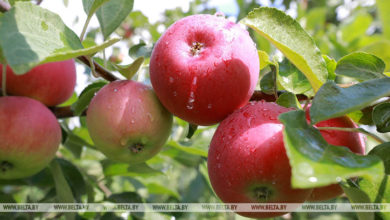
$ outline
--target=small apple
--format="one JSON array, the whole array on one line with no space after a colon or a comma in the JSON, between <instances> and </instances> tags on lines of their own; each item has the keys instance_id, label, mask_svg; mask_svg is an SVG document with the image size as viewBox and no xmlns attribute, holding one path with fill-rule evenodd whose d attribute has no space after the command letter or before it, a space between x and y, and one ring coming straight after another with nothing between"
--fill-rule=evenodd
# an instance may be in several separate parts
<instances>
[{"instance_id":1,"label":"small apple","mask_svg":"<svg viewBox=\"0 0 390 220\"><path fill-rule=\"evenodd\" d=\"M365 142L364 137L361 133L351 132L332 130L320 130L321 133L325 140L331 145L348 147L352 152L363 155L365 152ZM316 188L314 188L312 193L306 201L320 201L332 199L340 196L343 192L342 188L337 184L332 184L327 186ZM340 117L331 119L320 122L315 125L317 127L334 127L355 128L359 127L349 118L344 116ZM306 112L306 119L310 122L309 108Z\"/></svg>"},{"instance_id":2,"label":"small apple","mask_svg":"<svg viewBox=\"0 0 390 220\"><path fill-rule=\"evenodd\" d=\"M76 81L76 72L74 60L65 60L67 61L54 62L43 64L35 67L28 72L22 75L16 75L8 65L7 68L7 73L6 80L7 92L12 95L29 97L37 100L48 106L54 106L62 103L68 99L73 93ZM2 66L0 63L0 75L2 72ZM0 85L2 81L0 76Z\"/></svg>"},{"instance_id":3,"label":"small apple","mask_svg":"<svg viewBox=\"0 0 390 220\"><path fill-rule=\"evenodd\" d=\"M245 105L250 98L258 81L259 69L259 58L255 44L245 29L221 16L200 14L189 16L179 20L169 27L157 42L152 52L150 63L150 76L152 85L163 105L176 116L194 124L203 125L210 125L220 122L235 110Z\"/></svg>"},{"instance_id":4,"label":"small apple","mask_svg":"<svg viewBox=\"0 0 390 220\"><path fill-rule=\"evenodd\" d=\"M161 105L152 88L143 84L134 81L126 80L121 81L115 81L103 87L92 100L88 108L86 120L88 129L91 137L97 148L101 151L109 158L113 160L134 164L143 162L149 159L159 152L169 136L171 132L172 122L172 115Z\"/></svg>"},{"instance_id":5,"label":"small apple","mask_svg":"<svg viewBox=\"0 0 390 220\"><path fill-rule=\"evenodd\" d=\"M38 101L25 97L8 96L6 97L0 97L0 179L9 179L24 178L33 175L41 170L53 159L61 141L61 130L56 118L52 112L48 108Z\"/></svg>"},{"instance_id":6,"label":"small apple","mask_svg":"<svg viewBox=\"0 0 390 220\"><path fill-rule=\"evenodd\" d=\"M311 193L312 189L293 189L291 186L291 169L284 145L282 131L284 126L277 118L279 114L292 110L280 106L274 103L261 102L251 102L233 113L221 122L212 139L209 150L208 159L208 172L212 186L219 198L226 203L303 203ZM249 217L260 218L268 218L278 216L285 214L284 212L246 212L237 214Z\"/></svg>"}]
</instances>

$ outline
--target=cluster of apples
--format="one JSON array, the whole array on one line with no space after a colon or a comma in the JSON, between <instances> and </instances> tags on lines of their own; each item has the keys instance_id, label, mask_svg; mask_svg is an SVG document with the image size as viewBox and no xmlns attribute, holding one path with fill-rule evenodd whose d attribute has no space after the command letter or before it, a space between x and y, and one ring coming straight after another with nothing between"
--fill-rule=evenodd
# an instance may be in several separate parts
<instances>
[{"instance_id":1,"label":"cluster of apples","mask_svg":"<svg viewBox=\"0 0 390 220\"><path fill-rule=\"evenodd\" d=\"M74 60L66 60L66 61L47 63L34 68L24 75L16 75L11 68L7 67L6 82L6 92L13 96L0 97L0 179L11 179L28 177L40 171L53 159L60 144L62 135L60 126L55 115L50 111L48 107L55 106L62 103L68 99L73 93L76 81L76 73ZM0 70L0 75L2 75L2 70Z\"/></svg>"},{"instance_id":2,"label":"cluster of apples","mask_svg":"<svg viewBox=\"0 0 390 220\"><path fill-rule=\"evenodd\" d=\"M283 126L278 119L279 114L292 110L270 102L248 102L258 81L259 69L259 59L256 47L249 34L243 27L228 20L222 16L202 15L193 15L182 19L170 26L156 44L152 53L150 64L150 78L157 95L164 106L175 115L191 123L199 125L208 125L220 123L210 143L208 158L208 170L211 183L216 194L225 203L302 203L306 201L321 201L337 197L343 192L339 185L335 184L313 189L292 189L291 184L291 169L284 145L282 132ZM322 135L331 145L346 146L356 153L363 154L365 146L362 135L350 132L321 130ZM353 121L346 117L341 117L321 122L315 125L321 127L356 127ZM266 218L286 214L275 212L238 213L247 217ZM311 120L307 110L307 121Z\"/></svg>"},{"instance_id":3,"label":"cluster of apples","mask_svg":"<svg viewBox=\"0 0 390 220\"><path fill-rule=\"evenodd\" d=\"M208 162L208 168L211 184L217 195L223 202L232 203L297 203L330 199L340 195L343 190L336 184L314 189L292 189L291 184L291 169L284 146L282 132L283 126L277 118L279 114L292 110L273 103L262 101L248 102L254 91L259 77L259 59L256 46L245 28L218 15L192 15L178 21L168 28L155 45L150 60L150 77L153 88L138 82L127 80L114 81L103 87L92 99L87 112L87 127L96 147L110 159L132 164L144 162L158 153L170 135L172 126L172 114L191 123L199 125L209 125L220 123L210 143ZM0 97L0 179L22 178L32 175L45 167L55 155L61 140L61 130L55 116L46 106L56 106L68 99L74 90L76 76L74 60L39 65L25 75L17 76L8 67L6 80L7 92L15 96ZM329 144L347 147L359 154L364 154L364 140L360 134L340 131L320 131ZM315 126L332 127L357 127L347 116L321 122ZM238 213L250 217L272 217L283 213L254 213Z\"/></svg>"}]
</instances>

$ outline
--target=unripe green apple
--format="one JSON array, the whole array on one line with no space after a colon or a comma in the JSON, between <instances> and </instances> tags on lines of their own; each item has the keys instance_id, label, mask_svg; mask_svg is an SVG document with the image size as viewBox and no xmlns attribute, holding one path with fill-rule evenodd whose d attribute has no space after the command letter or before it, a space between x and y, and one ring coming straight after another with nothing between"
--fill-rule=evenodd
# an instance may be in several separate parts
<instances>
[{"instance_id":1,"label":"unripe green apple","mask_svg":"<svg viewBox=\"0 0 390 220\"><path fill-rule=\"evenodd\" d=\"M230 115L220 123L212 139L209 150L208 159L208 170L211 183L215 192L222 201L228 203L303 203L311 193L312 189L293 189L291 186L291 169L284 145L282 131L284 126L277 118L279 114L292 110L280 106L274 103L262 102L252 102L241 108ZM285 214L285 212L247 212L238 214L249 217L260 218L269 218Z\"/></svg>"},{"instance_id":2,"label":"unripe green apple","mask_svg":"<svg viewBox=\"0 0 390 220\"><path fill-rule=\"evenodd\" d=\"M0 179L12 179L28 177L40 171L53 159L61 141L61 130L56 118L52 112L48 108L38 101L25 97L8 96L6 97L0 97Z\"/></svg>"},{"instance_id":3,"label":"unripe green apple","mask_svg":"<svg viewBox=\"0 0 390 220\"><path fill-rule=\"evenodd\" d=\"M54 62L39 65L22 75L16 75L8 65L7 68L7 75L6 79L7 93L18 96L26 96L37 100L48 106L54 106L62 103L68 99L73 93L76 81L76 72L74 60L68 60L64 61ZM0 63L0 75L2 72L2 66ZM0 88L1 86L2 78L0 77Z\"/></svg>"},{"instance_id":4,"label":"unripe green apple","mask_svg":"<svg viewBox=\"0 0 390 220\"><path fill-rule=\"evenodd\" d=\"M154 92L149 86L134 81L126 80L121 81L115 81L103 87L92 100L88 108L87 115L87 126L91 137L97 148L105 154L109 158L113 160L134 164L143 162L149 159L159 152L169 136L171 132L172 122L172 116L160 103Z\"/></svg>"}]
</instances>

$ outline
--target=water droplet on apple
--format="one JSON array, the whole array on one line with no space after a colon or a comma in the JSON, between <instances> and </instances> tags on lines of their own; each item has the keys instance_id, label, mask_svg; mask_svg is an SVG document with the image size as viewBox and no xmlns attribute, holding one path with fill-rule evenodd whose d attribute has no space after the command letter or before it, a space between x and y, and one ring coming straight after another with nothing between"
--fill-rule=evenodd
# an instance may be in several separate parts
<instances>
[{"instance_id":1,"label":"water droplet on apple","mask_svg":"<svg viewBox=\"0 0 390 220\"><path fill-rule=\"evenodd\" d=\"M131 120L131 123L134 124L136 122L133 120Z\"/></svg>"},{"instance_id":2,"label":"water droplet on apple","mask_svg":"<svg viewBox=\"0 0 390 220\"><path fill-rule=\"evenodd\" d=\"M221 164L219 162L217 165L217 168L221 168Z\"/></svg>"},{"instance_id":3,"label":"water droplet on apple","mask_svg":"<svg viewBox=\"0 0 390 220\"><path fill-rule=\"evenodd\" d=\"M197 77L196 75L193 79L192 84L195 85L196 85L197 81Z\"/></svg>"},{"instance_id":4,"label":"water droplet on apple","mask_svg":"<svg viewBox=\"0 0 390 220\"><path fill-rule=\"evenodd\" d=\"M175 90L173 93L174 98L175 97L177 96L177 92Z\"/></svg>"},{"instance_id":5,"label":"water droplet on apple","mask_svg":"<svg viewBox=\"0 0 390 220\"><path fill-rule=\"evenodd\" d=\"M123 146L126 146L127 142L127 138L123 138L120 140L120 144Z\"/></svg>"},{"instance_id":6,"label":"water droplet on apple","mask_svg":"<svg viewBox=\"0 0 390 220\"><path fill-rule=\"evenodd\" d=\"M174 78L173 77L169 77L169 82L172 83L174 82Z\"/></svg>"},{"instance_id":7,"label":"water droplet on apple","mask_svg":"<svg viewBox=\"0 0 390 220\"><path fill-rule=\"evenodd\" d=\"M114 92L117 92L118 90L119 89L114 89Z\"/></svg>"},{"instance_id":8,"label":"water droplet on apple","mask_svg":"<svg viewBox=\"0 0 390 220\"><path fill-rule=\"evenodd\" d=\"M207 108L210 109L212 108L212 104L208 104Z\"/></svg>"},{"instance_id":9,"label":"water droplet on apple","mask_svg":"<svg viewBox=\"0 0 390 220\"><path fill-rule=\"evenodd\" d=\"M191 110L191 108L192 110L194 106L193 105L195 101L194 94L193 90L192 92L191 90L190 95L186 108L187 106L187 109Z\"/></svg>"},{"instance_id":10,"label":"water droplet on apple","mask_svg":"<svg viewBox=\"0 0 390 220\"><path fill-rule=\"evenodd\" d=\"M147 115L151 122L155 121L154 120L153 116L149 113L147 113Z\"/></svg>"}]
</instances>

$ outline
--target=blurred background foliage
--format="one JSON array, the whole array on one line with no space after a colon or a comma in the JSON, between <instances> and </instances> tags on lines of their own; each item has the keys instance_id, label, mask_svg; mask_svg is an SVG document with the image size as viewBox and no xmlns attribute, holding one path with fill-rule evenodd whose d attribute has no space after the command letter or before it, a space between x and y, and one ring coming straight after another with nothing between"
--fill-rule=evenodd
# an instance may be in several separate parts
<instances>
[{"instance_id":1,"label":"blurred background foliage","mask_svg":"<svg viewBox=\"0 0 390 220\"><path fill-rule=\"evenodd\" d=\"M184 121L176 118L171 137L164 147L162 152L146 163L134 166L107 160L103 154L95 150L86 128L85 117L75 117L62 120L63 138L62 145L58 153L57 162L60 166L76 202L130 202L163 203L172 202L195 203L220 202L213 192L209 182L206 165L208 146L216 126L199 127L189 139L191 127ZM261 6L266 2L271 6L280 8L295 18L312 37L323 54L328 55L330 59L338 60L345 55L354 51L365 51L376 55L386 62L386 71L390 71L390 23L386 23L390 15L390 1L386 0L369 1L361 0L283 0L262 1L251 0L235 0L239 10L237 14L224 14L230 19L237 21L246 16L253 8ZM166 10L161 19L153 23L140 11L133 11L116 31L117 35L123 37L122 43L128 48L128 54L124 54L116 45L105 61L103 55L99 54L100 59L95 60L115 72L113 64L121 63L124 57L130 56L133 60L143 55L146 59L143 66L133 79L150 84L148 73L148 62L154 44L169 25L181 18L193 14L205 13L213 14L218 10L209 5L207 0L188 1L189 10L184 12L182 8ZM49 168L32 177L25 179L0 182L0 202L33 202L48 203L62 200L56 197L55 183ZM211 213L78 213L74 217L78 219L246 219L232 213ZM266 52L280 61L280 72L291 72L292 65L263 37L250 31L257 44L258 49ZM358 219L354 213L291 213L278 219ZM61 219L66 217L59 213L0 213L0 219ZM86 42L93 42L101 36L99 29L89 29ZM97 81L92 76L89 68L85 66L85 74L89 82ZM70 105L78 99L76 94L63 105ZM336 81L340 83L352 81L352 79L338 77ZM328 202L343 202L348 201L344 196ZM266 68L261 73L265 75L270 70Z\"/></svg>"}]
</instances>

